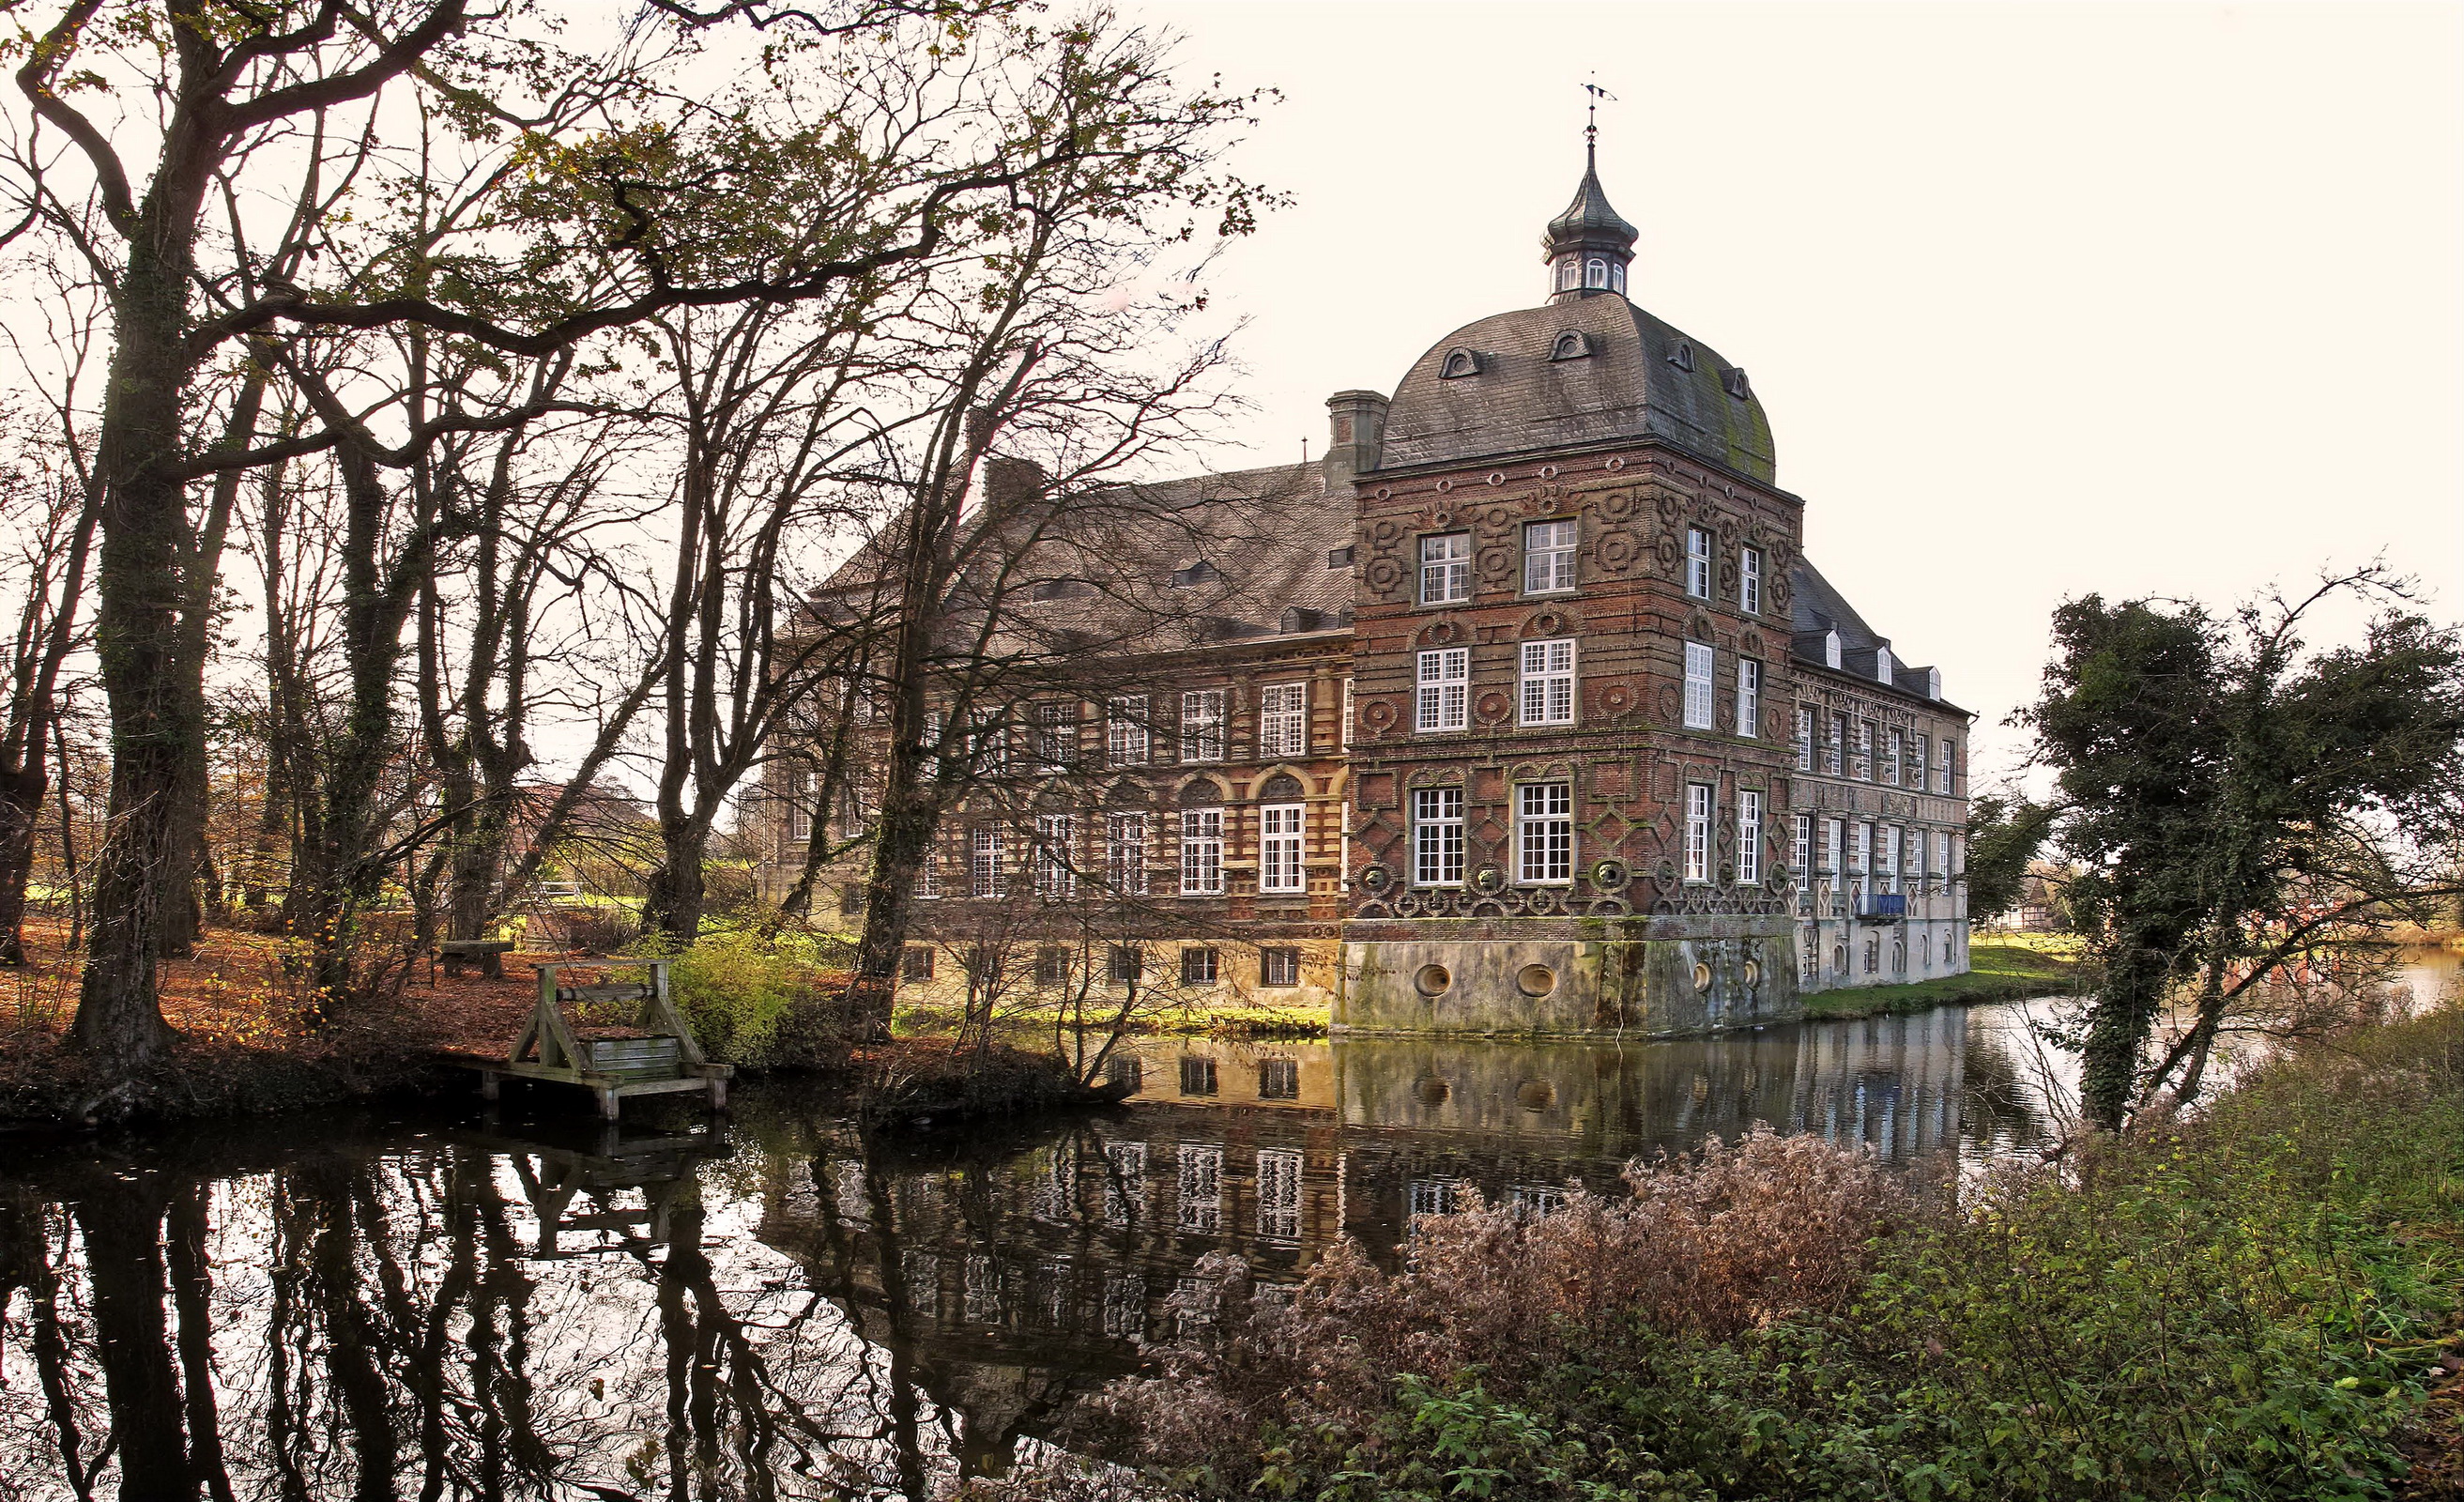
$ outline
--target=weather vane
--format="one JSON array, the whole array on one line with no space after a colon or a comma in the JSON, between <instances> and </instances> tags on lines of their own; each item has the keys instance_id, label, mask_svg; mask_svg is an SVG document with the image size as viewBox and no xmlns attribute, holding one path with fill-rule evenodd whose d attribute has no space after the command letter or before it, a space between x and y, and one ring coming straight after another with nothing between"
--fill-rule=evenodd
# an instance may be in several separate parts
<instances>
[{"instance_id":1,"label":"weather vane","mask_svg":"<svg viewBox=\"0 0 2464 1502\"><path fill-rule=\"evenodd\" d=\"M1595 148L1596 135L1596 103L1603 99L1616 101L1617 97L1593 81L1587 81L1583 87L1589 99L1587 102L1587 122L1585 131L1588 153Z\"/></svg>"}]
</instances>

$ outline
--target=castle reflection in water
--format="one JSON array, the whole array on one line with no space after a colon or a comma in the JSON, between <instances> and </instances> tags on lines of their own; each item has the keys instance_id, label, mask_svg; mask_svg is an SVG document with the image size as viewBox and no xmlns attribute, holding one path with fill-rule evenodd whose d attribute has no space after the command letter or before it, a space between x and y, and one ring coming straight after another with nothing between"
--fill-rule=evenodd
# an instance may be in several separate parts
<instances>
[{"instance_id":1,"label":"castle reflection in water","mask_svg":"<svg viewBox=\"0 0 2464 1502\"><path fill-rule=\"evenodd\" d=\"M1963 1163L2028 1144L2040 1130L2016 1010L1951 1008L1914 1017L1785 1027L1701 1041L1521 1043L1387 1039L1308 1045L1149 1041L1119 1066L1137 1088L1124 1108L1033 1133L891 1154L842 1132L822 1143L810 1182L773 1189L758 1235L800 1261L912 1381L962 1419L962 1468L999 1467L1020 1435L1041 1433L1074 1392L1136 1368L1144 1346L1204 1315L1215 1291L1197 1266L1211 1251L1238 1255L1262 1284L1295 1282L1341 1236L1392 1266L1415 1215L1451 1209L1463 1190L1540 1210L1575 1185L1611 1189L1627 1160L1741 1135L1756 1123L1867 1145L1919 1176L1944 1178Z\"/></svg>"}]
</instances>

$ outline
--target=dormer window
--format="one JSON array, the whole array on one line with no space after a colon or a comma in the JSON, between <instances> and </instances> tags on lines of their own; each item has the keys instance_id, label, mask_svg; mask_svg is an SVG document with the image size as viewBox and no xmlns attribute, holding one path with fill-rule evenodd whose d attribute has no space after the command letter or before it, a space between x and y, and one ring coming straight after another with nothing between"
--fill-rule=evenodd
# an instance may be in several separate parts
<instances>
[{"instance_id":1,"label":"dormer window","mask_svg":"<svg viewBox=\"0 0 2464 1502\"><path fill-rule=\"evenodd\" d=\"M1481 365L1478 356L1467 348L1458 348L1448 352L1441 364L1441 379L1450 379L1473 376L1480 373Z\"/></svg>"},{"instance_id":2,"label":"dormer window","mask_svg":"<svg viewBox=\"0 0 2464 1502\"><path fill-rule=\"evenodd\" d=\"M1695 354L1690 342L1680 342L1667 357L1667 362L1681 370L1690 372L1696 368Z\"/></svg>"},{"instance_id":3,"label":"dormer window","mask_svg":"<svg viewBox=\"0 0 2464 1502\"><path fill-rule=\"evenodd\" d=\"M1739 367L1729 367L1720 372L1724 389L1733 398L1742 401L1750 399L1751 394L1746 371Z\"/></svg>"},{"instance_id":4,"label":"dormer window","mask_svg":"<svg viewBox=\"0 0 2464 1502\"><path fill-rule=\"evenodd\" d=\"M1595 256L1587 259L1584 272L1584 284L1587 289L1607 289L1609 285L1609 269L1610 263L1606 257Z\"/></svg>"},{"instance_id":5,"label":"dormer window","mask_svg":"<svg viewBox=\"0 0 2464 1502\"><path fill-rule=\"evenodd\" d=\"M1175 571L1170 578L1173 587L1192 587L1221 579L1222 574L1211 564L1202 559L1190 565Z\"/></svg>"},{"instance_id":6,"label":"dormer window","mask_svg":"<svg viewBox=\"0 0 2464 1502\"><path fill-rule=\"evenodd\" d=\"M1557 335L1553 342L1550 358L1553 363L1586 358L1593 352L1585 335L1577 331L1566 331Z\"/></svg>"},{"instance_id":7,"label":"dormer window","mask_svg":"<svg viewBox=\"0 0 2464 1502\"><path fill-rule=\"evenodd\" d=\"M1878 681L1886 684L1895 684L1894 663L1892 653L1887 645L1878 647L1876 657L1876 676Z\"/></svg>"},{"instance_id":8,"label":"dormer window","mask_svg":"<svg viewBox=\"0 0 2464 1502\"><path fill-rule=\"evenodd\" d=\"M1827 630L1824 641L1824 660L1827 667L1837 670L1842 668L1843 645L1839 634L1836 629Z\"/></svg>"}]
</instances>

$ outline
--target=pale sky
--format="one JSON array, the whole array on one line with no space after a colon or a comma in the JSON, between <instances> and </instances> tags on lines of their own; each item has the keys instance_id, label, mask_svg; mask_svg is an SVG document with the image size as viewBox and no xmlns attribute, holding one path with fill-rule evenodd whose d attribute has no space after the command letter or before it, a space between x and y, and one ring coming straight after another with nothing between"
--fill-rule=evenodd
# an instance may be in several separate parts
<instances>
[{"instance_id":1,"label":"pale sky","mask_svg":"<svg viewBox=\"0 0 2464 1502\"><path fill-rule=\"evenodd\" d=\"M1807 553L1909 661L1942 666L1947 697L1978 713L1977 771L2007 764L2016 747L2002 719L2035 692L2051 608L2070 593L2189 596L2218 605L2379 555L2423 578L2438 619L2464 619L2464 6L2453 5L1152 3L1122 9L1181 32L1187 71L1284 91L1234 165L1297 199L1227 256L1213 280L1219 300L1253 320L1238 344L1249 402L1222 468L1323 453L1326 395L1353 386L1391 390L1412 360L1461 324L1546 296L1536 239L1579 180L1585 77L1620 97L1600 108L1602 180L1615 206L1642 231L1632 283L1636 300L1749 370L1774 427L1780 485L1805 498Z\"/></svg>"}]
</instances>

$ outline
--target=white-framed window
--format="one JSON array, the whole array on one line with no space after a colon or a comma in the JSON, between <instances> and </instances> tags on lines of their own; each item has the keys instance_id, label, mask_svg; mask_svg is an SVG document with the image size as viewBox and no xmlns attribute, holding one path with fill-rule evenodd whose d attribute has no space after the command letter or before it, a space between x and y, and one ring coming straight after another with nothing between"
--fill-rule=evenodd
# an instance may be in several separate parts
<instances>
[{"instance_id":1,"label":"white-framed window","mask_svg":"<svg viewBox=\"0 0 2464 1502\"><path fill-rule=\"evenodd\" d=\"M1825 820L1824 870L1836 879L1844 872L1844 854L1845 822L1837 817Z\"/></svg>"},{"instance_id":2,"label":"white-framed window","mask_svg":"<svg viewBox=\"0 0 2464 1502\"><path fill-rule=\"evenodd\" d=\"M1006 725L1001 712L990 709L978 709L972 715L973 762L979 775L997 777L1005 775L1009 769L1009 742Z\"/></svg>"},{"instance_id":3,"label":"white-framed window","mask_svg":"<svg viewBox=\"0 0 2464 1502\"><path fill-rule=\"evenodd\" d=\"M1857 723L1853 771L1858 780L1874 781L1875 743L1877 739L1877 723L1870 719L1860 719Z\"/></svg>"},{"instance_id":4,"label":"white-framed window","mask_svg":"<svg viewBox=\"0 0 2464 1502\"><path fill-rule=\"evenodd\" d=\"M1462 731L1467 727L1468 685L1468 648L1448 648L1419 652L1417 659L1418 684L1415 727L1419 732Z\"/></svg>"},{"instance_id":5,"label":"white-framed window","mask_svg":"<svg viewBox=\"0 0 2464 1502\"><path fill-rule=\"evenodd\" d=\"M1587 259L1585 263L1585 285L1587 289L1606 289L1609 285L1608 268L1609 264L1607 258L1595 256Z\"/></svg>"},{"instance_id":6,"label":"white-framed window","mask_svg":"<svg viewBox=\"0 0 2464 1502\"><path fill-rule=\"evenodd\" d=\"M1212 895L1223 893L1222 845L1223 841L1222 809L1219 806L1183 809L1181 816L1181 893L1185 895Z\"/></svg>"},{"instance_id":7,"label":"white-framed window","mask_svg":"<svg viewBox=\"0 0 2464 1502\"><path fill-rule=\"evenodd\" d=\"M1739 606L1748 614L1759 614L1762 609L1762 589L1763 553L1760 548L1749 546L1740 550Z\"/></svg>"},{"instance_id":8,"label":"white-framed window","mask_svg":"<svg viewBox=\"0 0 2464 1502\"><path fill-rule=\"evenodd\" d=\"M1797 770L1810 772L1815 769L1816 713L1810 707L1800 707L1796 714L1795 745L1795 764Z\"/></svg>"},{"instance_id":9,"label":"white-framed window","mask_svg":"<svg viewBox=\"0 0 2464 1502\"><path fill-rule=\"evenodd\" d=\"M998 898L1005 895L1006 867L1003 831L997 826L981 826L969 832L969 892L972 896Z\"/></svg>"},{"instance_id":10,"label":"white-framed window","mask_svg":"<svg viewBox=\"0 0 2464 1502\"><path fill-rule=\"evenodd\" d=\"M1814 819L1812 815L1800 813L1794 816L1793 837L1792 848L1792 864L1797 873L1800 884L1806 880L1811 867Z\"/></svg>"},{"instance_id":11,"label":"white-framed window","mask_svg":"<svg viewBox=\"0 0 2464 1502\"><path fill-rule=\"evenodd\" d=\"M1745 789L1739 791L1737 840L1737 882L1744 886L1758 886L1762 878L1762 815L1763 794L1758 790Z\"/></svg>"},{"instance_id":12,"label":"white-framed window","mask_svg":"<svg viewBox=\"0 0 2464 1502\"><path fill-rule=\"evenodd\" d=\"M1943 794L1950 794L1953 790L1953 741L1946 736L1940 741L1937 748L1937 791Z\"/></svg>"},{"instance_id":13,"label":"white-framed window","mask_svg":"<svg viewBox=\"0 0 2464 1502\"><path fill-rule=\"evenodd\" d=\"M1308 753L1308 731L1307 682L1265 685L1260 694L1260 754L1262 758L1302 757Z\"/></svg>"},{"instance_id":14,"label":"white-framed window","mask_svg":"<svg viewBox=\"0 0 2464 1502\"><path fill-rule=\"evenodd\" d=\"M1067 899L1075 896L1077 876L1074 854L1074 816L1067 814L1037 814L1035 821L1035 849L1033 854L1034 890L1037 896L1052 899Z\"/></svg>"},{"instance_id":15,"label":"white-framed window","mask_svg":"<svg viewBox=\"0 0 2464 1502\"><path fill-rule=\"evenodd\" d=\"M1574 724L1576 690L1575 670L1575 642L1570 638L1522 642L1520 649L1520 723L1529 726Z\"/></svg>"},{"instance_id":16,"label":"white-framed window","mask_svg":"<svg viewBox=\"0 0 2464 1502\"><path fill-rule=\"evenodd\" d=\"M1305 805L1298 804L1268 805L1261 807L1259 890L1263 893L1300 893L1305 891L1304 859Z\"/></svg>"},{"instance_id":17,"label":"white-framed window","mask_svg":"<svg viewBox=\"0 0 2464 1502\"><path fill-rule=\"evenodd\" d=\"M1831 734L1826 747L1824 770L1829 775L1837 776L1843 775L1845 748L1849 733L1847 716L1835 714L1831 718Z\"/></svg>"},{"instance_id":18,"label":"white-framed window","mask_svg":"<svg viewBox=\"0 0 2464 1502\"><path fill-rule=\"evenodd\" d=\"M1901 892L1901 856L1903 830L1898 827L1885 826L1880 831L1880 879L1877 890L1888 893Z\"/></svg>"},{"instance_id":19,"label":"white-framed window","mask_svg":"<svg viewBox=\"0 0 2464 1502\"><path fill-rule=\"evenodd\" d=\"M1353 679L1347 676L1341 683L1341 710L1338 724L1338 747L1347 749L1352 745L1354 711L1353 696Z\"/></svg>"},{"instance_id":20,"label":"white-framed window","mask_svg":"<svg viewBox=\"0 0 2464 1502\"><path fill-rule=\"evenodd\" d=\"M1905 875L1909 892L1922 893L1926 866L1927 832L1920 828L1911 828L1907 833L1905 848Z\"/></svg>"},{"instance_id":21,"label":"white-framed window","mask_svg":"<svg viewBox=\"0 0 2464 1502\"><path fill-rule=\"evenodd\" d=\"M1463 793L1461 787L1418 788L1413 794L1414 885L1423 887L1461 886L1464 876Z\"/></svg>"},{"instance_id":22,"label":"white-framed window","mask_svg":"<svg viewBox=\"0 0 2464 1502\"><path fill-rule=\"evenodd\" d=\"M1525 884L1567 884L1573 880L1573 840L1571 784L1567 781L1520 784L1517 788L1517 824L1518 879Z\"/></svg>"},{"instance_id":23,"label":"white-framed window","mask_svg":"<svg viewBox=\"0 0 2464 1502\"><path fill-rule=\"evenodd\" d=\"M1423 605L1465 602L1471 598L1471 542L1467 531L1422 537L1421 542L1420 601Z\"/></svg>"},{"instance_id":24,"label":"white-framed window","mask_svg":"<svg viewBox=\"0 0 2464 1502\"><path fill-rule=\"evenodd\" d=\"M808 775L804 769L796 767L783 770L780 778L780 796L785 808L785 836L791 843L808 842L812 833L812 810L808 801Z\"/></svg>"},{"instance_id":25,"label":"white-framed window","mask_svg":"<svg viewBox=\"0 0 2464 1502\"><path fill-rule=\"evenodd\" d=\"M1688 783L1685 789L1684 880L1688 882L1707 882L1710 878L1711 831L1715 795L1713 784Z\"/></svg>"},{"instance_id":26,"label":"white-framed window","mask_svg":"<svg viewBox=\"0 0 2464 1502\"><path fill-rule=\"evenodd\" d=\"M1220 689L1185 691L1181 696L1181 713L1179 760L1184 762L1219 762L1224 757L1225 693Z\"/></svg>"},{"instance_id":27,"label":"white-framed window","mask_svg":"<svg viewBox=\"0 0 2464 1502\"><path fill-rule=\"evenodd\" d=\"M1903 761L1904 732L1894 726L1884 735L1882 746L1883 758L1879 780L1885 784L1896 785L1901 783Z\"/></svg>"},{"instance_id":28,"label":"white-framed window","mask_svg":"<svg viewBox=\"0 0 2464 1502\"><path fill-rule=\"evenodd\" d=\"M1621 295L1625 292L1626 281L1625 269L1622 263L1612 261L1610 268L1610 280L1611 290Z\"/></svg>"},{"instance_id":29,"label":"white-framed window","mask_svg":"<svg viewBox=\"0 0 2464 1502\"><path fill-rule=\"evenodd\" d=\"M1524 590L1529 594L1553 593L1573 590L1575 586L1575 552L1577 544L1577 523L1571 519L1529 522L1524 529Z\"/></svg>"},{"instance_id":30,"label":"white-framed window","mask_svg":"<svg viewBox=\"0 0 2464 1502\"><path fill-rule=\"evenodd\" d=\"M1115 696L1108 700L1106 714L1106 755L1111 765L1123 766L1144 764L1150 761L1152 737L1148 695Z\"/></svg>"},{"instance_id":31,"label":"white-framed window","mask_svg":"<svg viewBox=\"0 0 2464 1502\"><path fill-rule=\"evenodd\" d=\"M1715 668L1715 651L1710 644L1689 641L1684 646L1683 723L1687 729L1713 729L1715 720L1713 680Z\"/></svg>"},{"instance_id":32,"label":"white-framed window","mask_svg":"<svg viewBox=\"0 0 2464 1502\"><path fill-rule=\"evenodd\" d=\"M1921 791L1926 787L1929 780L1929 764L1931 753L1931 738L1921 732L1914 734L1908 782L1913 787Z\"/></svg>"},{"instance_id":33,"label":"white-framed window","mask_svg":"<svg viewBox=\"0 0 2464 1502\"><path fill-rule=\"evenodd\" d=\"M1559 291L1576 290L1579 282L1580 271L1579 262L1575 258L1570 257L1560 263L1558 270L1557 286Z\"/></svg>"},{"instance_id":34,"label":"white-framed window","mask_svg":"<svg viewBox=\"0 0 2464 1502\"><path fill-rule=\"evenodd\" d=\"M1939 834L1940 872L1947 879L1957 874L1955 837L1950 831L1945 830Z\"/></svg>"},{"instance_id":35,"label":"white-framed window","mask_svg":"<svg viewBox=\"0 0 2464 1502\"><path fill-rule=\"evenodd\" d=\"M1858 821L1852 830L1853 844L1849 870L1855 874L1863 875L1871 872L1875 838L1875 825L1869 821Z\"/></svg>"},{"instance_id":36,"label":"white-framed window","mask_svg":"<svg viewBox=\"0 0 2464 1502\"><path fill-rule=\"evenodd\" d=\"M1744 738L1758 737L1763 665L1757 660L1741 657L1738 662L1735 696L1736 734Z\"/></svg>"},{"instance_id":37,"label":"white-framed window","mask_svg":"<svg viewBox=\"0 0 2464 1502\"><path fill-rule=\"evenodd\" d=\"M1706 528L1689 527L1686 533L1686 593L1696 598L1709 599L1712 592L1712 535Z\"/></svg>"},{"instance_id":38,"label":"white-framed window","mask_svg":"<svg viewBox=\"0 0 2464 1502\"><path fill-rule=\"evenodd\" d=\"M1112 893L1125 895L1145 895L1148 886L1147 842L1148 836L1148 815L1142 811L1113 812L1107 815L1105 865L1107 885Z\"/></svg>"},{"instance_id":39,"label":"white-framed window","mask_svg":"<svg viewBox=\"0 0 2464 1502\"><path fill-rule=\"evenodd\" d=\"M1042 701L1033 706L1034 744L1038 771L1047 774L1066 772L1075 764L1077 752L1077 705L1070 701Z\"/></svg>"},{"instance_id":40,"label":"white-framed window","mask_svg":"<svg viewBox=\"0 0 2464 1502\"><path fill-rule=\"evenodd\" d=\"M1256 1229L1261 1238L1284 1241L1297 1240L1300 1230L1303 1153L1297 1149L1260 1149L1256 1156Z\"/></svg>"}]
</instances>

